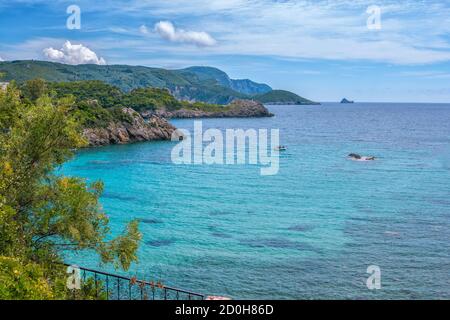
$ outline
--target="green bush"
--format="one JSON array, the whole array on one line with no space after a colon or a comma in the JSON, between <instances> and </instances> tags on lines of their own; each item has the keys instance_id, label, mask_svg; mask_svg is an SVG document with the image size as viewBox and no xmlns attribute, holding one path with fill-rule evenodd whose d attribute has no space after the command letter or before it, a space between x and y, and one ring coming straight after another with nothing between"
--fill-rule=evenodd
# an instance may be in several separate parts
<instances>
[{"instance_id":1,"label":"green bush","mask_svg":"<svg viewBox=\"0 0 450 320\"><path fill-rule=\"evenodd\" d=\"M38 265L34 263L21 261L17 258L15 258L0 256L0 300L46 300L55 298L50 285L44 275L44 270Z\"/></svg>"},{"instance_id":2,"label":"green bush","mask_svg":"<svg viewBox=\"0 0 450 320\"><path fill-rule=\"evenodd\" d=\"M115 107L119 105L123 96L122 91L116 87L97 80L93 80L89 81L63 82L56 83L52 82L48 83L49 90L55 92L57 98L61 98L70 95L75 96L77 104L84 101L96 101L101 106L105 108Z\"/></svg>"}]
</instances>

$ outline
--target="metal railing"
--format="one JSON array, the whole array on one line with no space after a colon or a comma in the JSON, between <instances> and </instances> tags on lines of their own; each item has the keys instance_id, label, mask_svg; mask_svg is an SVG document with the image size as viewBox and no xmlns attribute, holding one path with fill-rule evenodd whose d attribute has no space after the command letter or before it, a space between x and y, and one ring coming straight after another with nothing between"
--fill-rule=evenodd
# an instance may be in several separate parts
<instances>
[{"instance_id":1,"label":"metal railing","mask_svg":"<svg viewBox=\"0 0 450 320\"><path fill-rule=\"evenodd\" d=\"M92 269L76 266L80 270L81 284L85 285L89 284L94 291L94 295L99 298L109 300L204 300L205 296L201 294L164 285L160 282L157 282L140 280L135 277L128 277L109 273ZM75 269L74 265L64 264L68 267L71 266Z\"/></svg>"}]
</instances>

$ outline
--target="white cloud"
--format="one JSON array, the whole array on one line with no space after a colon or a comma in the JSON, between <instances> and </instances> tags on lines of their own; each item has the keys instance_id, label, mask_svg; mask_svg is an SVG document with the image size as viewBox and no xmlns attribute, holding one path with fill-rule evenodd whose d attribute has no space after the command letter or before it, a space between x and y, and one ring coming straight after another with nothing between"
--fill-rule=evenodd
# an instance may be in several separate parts
<instances>
[{"instance_id":1,"label":"white cloud","mask_svg":"<svg viewBox=\"0 0 450 320\"><path fill-rule=\"evenodd\" d=\"M0 58L0 62L4 61L4 60L1 56Z\"/></svg>"},{"instance_id":2,"label":"white cloud","mask_svg":"<svg viewBox=\"0 0 450 320\"><path fill-rule=\"evenodd\" d=\"M44 55L50 60L63 63L76 65L79 64L90 64L105 65L106 61L102 57L98 57L96 53L88 48L81 44L73 44L69 41L66 41L63 46L60 50L55 49L51 47L45 48L43 51Z\"/></svg>"},{"instance_id":3,"label":"white cloud","mask_svg":"<svg viewBox=\"0 0 450 320\"><path fill-rule=\"evenodd\" d=\"M313 1L301 0L270 1L266 0L191 0L189 6L185 5L186 0L155 0L149 1L135 0L127 3L126 14L136 18L143 18L142 14L150 12L153 17L170 17L175 20L182 20L212 34L221 44L209 50L208 54L232 54L269 56L302 59L354 60L400 64L426 64L450 61L450 42L447 36L450 31L448 20L450 5L438 0L419 1L415 0L377 0L376 4L381 7L381 19L382 29L376 31L367 29L367 7L375 3L371 0L342 0L338 1L320 0ZM161 22L154 27L161 37L173 42L194 42L196 37L190 37L191 32L179 30L169 22ZM192 53L189 47L177 49Z\"/></svg>"},{"instance_id":4,"label":"white cloud","mask_svg":"<svg viewBox=\"0 0 450 320\"><path fill-rule=\"evenodd\" d=\"M212 36L205 32L186 31L181 29L177 29L170 21L159 21L155 26L155 31L163 38L169 41L174 42L188 43L193 44L199 46L214 46L217 42ZM145 26L141 31L142 32L143 30L149 32Z\"/></svg>"},{"instance_id":5,"label":"white cloud","mask_svg":"<svg viewBox=\"0 0 450 320\"><path fill-rule=\"evenodd\" d=\"M145 34L149 34L149 30L148 29L145 25L141 25L139 29L140 33Z\"/></svg>"},{"instance_id":6,"label":"white cloud","mask_svg":"<svg viewBox=\"0 0 450 320\"><path fill-rule=\"evenodd\" d=\"M449 1L435 0L420 1L414 0L375 0L382 10L382 29L377 31L367 29L366 22L368 17L366 10L368 6L374 4L373 0L341 0L337 1L321 0L271 0L190 0L187 6L185 0L129 0L125 5L119 1L89 3L85 10L115 12L128 27L104 28L108 23L103 20L98 21L98 37L92 37L84 45L92 45L108 53L109 59L119 60L128 59L132 53L138 53L134 57L164 56L168 59L199 59L198 49L193 46L180 46L174 51L171 42L189 43L208 47L206 59L218 55L234 55L267 56L290 60L319 59L363 62L378 62L399 65L413 65L430 64L450 61L450 24L448 20L450 13ZM42 48L57 47L65 39L30 39L24 45L8 48L4 46L2 53L14 59L35 57L42 52ZM183 22L186 31L178 29L170 22L164 21L152 26L141 25L138 30L133 21L159 21L163 19ZM155 41L155 37L162 37L168 41ZM204 30L208 32L194 32L189 30ZM117 39L118 30L123 37ZM115 32L111 35L105 36L106 32ZM146 37L137 37L138 33ZM220 45L213 46L217 41Z\"/></svg>"}]
</instances>

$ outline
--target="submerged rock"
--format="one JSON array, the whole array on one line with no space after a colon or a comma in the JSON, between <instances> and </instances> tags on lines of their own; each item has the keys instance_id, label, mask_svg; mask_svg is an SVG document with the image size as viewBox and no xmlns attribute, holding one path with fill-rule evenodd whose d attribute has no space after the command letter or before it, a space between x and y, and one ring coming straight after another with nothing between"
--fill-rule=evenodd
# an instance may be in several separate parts
<instances>
[{"instance_id":1,"label":"submerged rock","mask_svg":"<svg viewBox=\"0 0 450 320\"><path fill-rule=\"evenodd\" d=\"M356 159L361 159L361 156L358 154L352 153L348 155L348 157Z\"/></svg>"},{"instance_id":2,"label":"submerged rock","mask_svg":"<svg viewBox=\"0 0 450 320\"><path fill-rule=\"evenodd\" d=\"M145 121L141 115L131 108L123 108L122 111L129 116L129 121L114 122L103 128L88 128L84 129L83 134L88 141L90 146L99 146L113 144L123 144L141 141L170 140L172 133L177 129L164 119L154 114Z\"/></svg>"}]
</instances>

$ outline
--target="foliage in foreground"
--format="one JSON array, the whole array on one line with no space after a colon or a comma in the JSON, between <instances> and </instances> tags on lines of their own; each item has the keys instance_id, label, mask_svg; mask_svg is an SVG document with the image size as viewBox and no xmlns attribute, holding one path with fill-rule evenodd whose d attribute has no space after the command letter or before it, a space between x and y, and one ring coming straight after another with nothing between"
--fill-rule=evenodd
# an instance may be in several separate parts
<instances>
[{"instance_id":1,"label":"foliage in foreground","mask_svg":"<svg viewBox=\"0 0 450 320\"><path fill-rule=\"evenodd\" d=\"M23 262L16 258L6 257L0 257L0 298L3 299L37 300L35 299L44 300L53 299L54 295L49 284L46 280L43 269L37 264L30 262Z\"/></svg>"},{"instance_id":2,"label":"foliage in foreground","mask_svg":"<svg viewBox=\"0 0 450 320\"><path fill-rule=\"evenodd\" d=\"M98 253L102 262L114 264L117 268L128 269L131 263L137 260L136 252L141 238L137 221L131 221L121 236L111 239L108 218L102 209L98 200L104 188L101 182L87 183L84 179L73 177L65 177L54 173L57 168L72 157L75 149L87 144L80 134L80 127L73 98L69 97L57 99L49 97L40 83L32 83L26 100L13 82L4 93L0 90L0 299L61 299L67 297L68 293L64 286L64 268L58 266L62 261L62 254L66 251L92 250Z\"/></svg>"}]
</instances>

